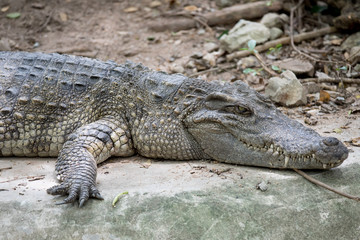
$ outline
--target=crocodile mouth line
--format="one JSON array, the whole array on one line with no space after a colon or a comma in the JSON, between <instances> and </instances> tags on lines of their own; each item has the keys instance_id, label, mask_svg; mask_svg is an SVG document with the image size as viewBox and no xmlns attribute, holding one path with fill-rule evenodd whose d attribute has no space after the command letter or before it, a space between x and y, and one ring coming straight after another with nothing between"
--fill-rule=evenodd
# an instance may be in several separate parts
<instances>
[{"instance_id":1,"label":"crocodile mouth line","mask_svg":"<svg viewBox=\"0 0 360 240\"><path fill-rule=\"evenodd\" d=\"M272 157L276 158L280 161L284 161L284 163L283 167L286 168L288 167L289 163L311 163L311 165L315 165L322 166L324 170L325 169L332 168L342 163L343 161L344 160L339 160L335 162L329 163L324 163L317 159L315 153L305 154L290 154L286 152L283 148L272 143L267 143L260 147L249 143L241 139L238 139L250 150L255 151L263 153L271 154ZM269 163L272 167L273 164L270 161Z\"/></svg>"}]
</instances>

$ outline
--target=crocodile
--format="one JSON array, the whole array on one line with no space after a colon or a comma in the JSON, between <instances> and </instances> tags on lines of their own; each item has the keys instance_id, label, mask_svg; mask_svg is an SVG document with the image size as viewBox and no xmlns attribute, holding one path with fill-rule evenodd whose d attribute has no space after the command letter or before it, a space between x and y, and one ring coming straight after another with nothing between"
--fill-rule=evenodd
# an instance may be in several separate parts
<instances>
[{"instance_id":1,"label":"crocodile","mask_svg":"<svg viewBox=\"0 0 360 240\"><path fill-rule=\"evenodd\" d=\"M320 169L329 169L340 165L348 157L348 149L337 138L320 136L317 132L288 117L279 110L266 98L241 81L230 83L222 81L206 81L181 75L152 70L142 65L129 62L118 64L112 61L107 62L76 56L52 54L19 52L0 52L0 156L57 157L55 168L60 183L47 190L49 194L66 196L59 204L78 202L81 207L90 198L103 199L96 186L97 165L112 156L126 157L136 154L150 158L182 160L195 160L206 159L235 164L274 168Z\"/></svg>"}]
</instances>

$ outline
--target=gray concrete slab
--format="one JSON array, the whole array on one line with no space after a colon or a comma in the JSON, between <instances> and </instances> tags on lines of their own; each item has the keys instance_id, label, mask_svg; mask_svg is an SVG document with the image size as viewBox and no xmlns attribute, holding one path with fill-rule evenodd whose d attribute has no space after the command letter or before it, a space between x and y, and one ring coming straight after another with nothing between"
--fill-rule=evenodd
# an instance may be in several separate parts
<instances>
[{"instance_id":1,"label":"gray concrete slab","mask_svg":"<svg viewBox=\"0 0 360 240\"><path fill-rule=\"evenodd\" d=\"M54 171L55 159L4 158L0 160L0 193L0 239L345 239L360 239L360 203L340 196L314 185L292 171L249 167L198 161L183 162L177 161L158 161L137 157L123 159L119 158L109 160L98 168L97 186L105 199L104 201L90 200L83 208L79 208L74 204L58 206L53 204L63 198L48 195L45 190L57 183ZM344 164L329 171L306 171L313 177L349 194L360 195L360 148L350 147L352 152ZM316 128L322 134L335 136L344 141L360 135L360 125L356 117L349 129L344 129L341 134L329 133L333 129L344 124L345 118L323 120ZM124 191L130 192L120 199L115 209L111 204L114 197ZM259 182L265 182L268 189L264 192L255 188Z\"/></svg>"}]
</instances>

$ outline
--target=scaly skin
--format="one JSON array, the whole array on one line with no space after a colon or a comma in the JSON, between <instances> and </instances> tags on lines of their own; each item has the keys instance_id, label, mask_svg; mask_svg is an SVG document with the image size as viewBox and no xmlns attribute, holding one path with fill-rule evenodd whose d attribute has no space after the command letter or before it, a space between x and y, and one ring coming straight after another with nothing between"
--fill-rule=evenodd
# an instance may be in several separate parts
<instances>
[{"instance_id":1,"label":"scaly skin","mask_svg":"<svg viewBox=\"0 0 360 240\"><path fill-rule=\"evenodd\" d=\"M269 101L240 81L233 84L214 82L210 83L176 74L171 75L161 72L156 72L142 66L130 63L119 65L113 62L103 62L86 58L53 54L14 52L0 52L0 156L57 156L56 171L62 183L49 189L47 193L68 195L60 204L78 201L81 207L89 197L102 198L95 185L97 164L112 156L130 156L136 153L146 157L154 158L184 160L197 159L210 159L230 163L277 168L328 169L340 165L348 156L348 149L335 138L322 137L314 131L287 117L275 108Z\"/></svg>"}]
</instances>

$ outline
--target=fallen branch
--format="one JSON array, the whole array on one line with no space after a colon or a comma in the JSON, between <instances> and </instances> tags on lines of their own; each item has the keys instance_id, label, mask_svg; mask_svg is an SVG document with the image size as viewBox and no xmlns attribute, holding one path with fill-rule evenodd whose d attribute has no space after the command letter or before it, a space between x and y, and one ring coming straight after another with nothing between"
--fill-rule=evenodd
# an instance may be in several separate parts
<instances>
[{"instance_id":1,"label":"fallen branch","mask_svg":"<svg viewBox=\"0 0 360 240\"><path fill-rule=\"evenodd\" d=\"M337 31L336 28L332 27L328 27L296 35L294 37L294 42L300 42L304 40L312 39L327 34L333 33ZM286 37L267 42L265 44L257 46L255 49L259 52L267 51L269 48L274 47L279 44L285 45L290 43L291 39L290 37ZM226 55L227 61L231 61L236 58L242 58L250 55L253 53L250 51L245 50L243 51L239 51Z\"/></svg>"},{"instance_id":2,"label":"fallen branch","mask_svg":"<svg viewBox=\"0 0 360 240\"><path fill-rule=\"evenodd\" d=\"M360 79L356 78L344 78L338 77L340 78L311 78L301 79L299 80L303 83L311 82L320 83L339 83L341 82L351 84L360 84Z\"/></svg>"},{"instance_id":3,"label":"fallen branch","mask_svg":"<svg viewBox=\"0 0 360 240\"><path fill-rule=\"evenodd\" d=\"M360 197L353 196L346 193L344 193L335 189L320 181L308 175L302 171L294 168L293 170L298 173L298 174L302 176L309 181L315 184L331 191L335 193L345 197L353 200L360 201Z\"/></svg>"},{"instance_id":4,"label":"fallen branch","mask_svg":"<svg viewBox=\"0 0 360 240\"><path fill-rule=\"evenodd\" d=\"M202 15L202 21L205 20L207 25L210 26L233 23L241 19L249 19L260 18L265 14L271 11L278 11L282 9L282 1L274 1L268 6L268 1L261 1L252 3L235 5L218 11L206 13ZM161 18L154 22L149 24L149 28L154 31L166 31L164 30L177 31L196 27L198 20L194 19L194 17L176 17L172 18Z\"/></svg>"}]
</instances>

